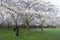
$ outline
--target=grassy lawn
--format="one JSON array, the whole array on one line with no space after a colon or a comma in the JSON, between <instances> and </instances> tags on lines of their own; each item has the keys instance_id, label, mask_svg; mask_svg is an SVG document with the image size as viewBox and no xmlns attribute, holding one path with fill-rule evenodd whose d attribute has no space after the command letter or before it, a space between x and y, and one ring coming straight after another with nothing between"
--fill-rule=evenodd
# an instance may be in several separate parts
<instances>
[{"instance_id":1,"label":"grassy lawn","mask_svg":"<svg viewBox=\"0 0 60 40\"><path fill-rule=\"evenodd\" d=\"M20 29L19 36L18 37L14 37L13 29L0 29L0 40L60 40L60 29L44 29L44 30L43 34L42 34L40 29L30 29L30 32L28 36L26 35L25 30L26 29Z\"/></svg>"}]
</instances>

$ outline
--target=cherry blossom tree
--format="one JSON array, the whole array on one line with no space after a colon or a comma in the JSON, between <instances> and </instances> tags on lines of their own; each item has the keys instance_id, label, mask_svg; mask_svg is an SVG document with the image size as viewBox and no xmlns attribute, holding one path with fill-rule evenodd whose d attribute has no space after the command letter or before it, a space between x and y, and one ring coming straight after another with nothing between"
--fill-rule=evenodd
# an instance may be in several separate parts
<instances>
[{"instance_id":1,"label":"cherry blossom tree","mask_svg":"<svg viewBox=\"0 0 60 40\"><path fill-rule=\"evenodd\" d=\"M43 26L51 25L55 25L59 22L55 21L57 20L56 17L59 12L55 5L51 4L50 2L46 2L42 0L2 0L4 1L0 2L2 4L1 9L2 7L2 11L4 11L4 13L8 13L11 17L14 22L15 26L16 26L17 30L19 30L18 27L19 23L18 23L19 21L21 26L21 24L25 24L26 28L27 31L26 31L28 35L29 30L29 26L32 25L36 25L38 23L41 27L41 31L43 31ZM5 15L6 14L4 14L4 15ZM8 15L8 17L9 17L9 16ZM18 32L17 33L18 35Z\"/></svg>"}]
</instances>

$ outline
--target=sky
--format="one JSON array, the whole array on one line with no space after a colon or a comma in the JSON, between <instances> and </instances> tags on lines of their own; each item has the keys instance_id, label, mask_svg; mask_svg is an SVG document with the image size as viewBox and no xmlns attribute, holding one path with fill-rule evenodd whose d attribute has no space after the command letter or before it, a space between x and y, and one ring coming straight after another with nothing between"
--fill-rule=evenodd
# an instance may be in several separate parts
<instances>
[{"instance_id":1,"label":"sky","mask_svg":"<svg viewBox=\"0 0 60 40\"><path fill-rule=\"evenodd\" d=\"M53 4L55 4L60 10L60 0L46 0L44 1L51 2ZM60 17L60 13L56 15L58 16L59 17Z\"/></svg>"},{"instance_id":2,"label":"sky","mask_svg":"<svg viewBox=\"0 0 60 40\"><path fill-rule=\"evenodd\" d=\"M50 3L57 5L60 9L60 0L44 0L50 2L52 2Z\"/></svg>"}]
</instances>

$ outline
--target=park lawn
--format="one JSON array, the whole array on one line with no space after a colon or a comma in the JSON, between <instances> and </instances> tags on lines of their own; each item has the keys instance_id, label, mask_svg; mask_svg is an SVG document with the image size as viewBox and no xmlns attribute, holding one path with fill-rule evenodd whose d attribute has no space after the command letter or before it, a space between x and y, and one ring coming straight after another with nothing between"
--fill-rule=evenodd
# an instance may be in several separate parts
<instances>
[{"instance_id":1,"label":"park lawn","mask_svg":"<svg viewBox=\"0 0 60 40\"><path fill-rule=\"evenodd\" d=\"M60 40L60 29L44 29L43 33L42 34L40 29L30 29L30 31L29 35L26 35L25 31L26 33L25 29L20 29L19 36L18 37L14 37L13 29L0 29L0 40Z\"/></svg>"}]
</instances>

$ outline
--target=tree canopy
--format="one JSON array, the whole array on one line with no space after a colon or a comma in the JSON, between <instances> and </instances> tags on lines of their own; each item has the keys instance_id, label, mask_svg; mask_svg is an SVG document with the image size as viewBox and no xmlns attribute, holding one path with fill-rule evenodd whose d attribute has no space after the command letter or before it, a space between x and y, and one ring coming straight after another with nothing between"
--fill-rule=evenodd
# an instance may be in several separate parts
<instances>
[{"instance_id":1,"label":"tree canopy","mask_svg":"<svg viewBox=\"0 0 60 40\"><path fill-rule=\"evenodd\" d=\"M0 25L3 21L3 23L8 24L10 23L12 25L16 24L14 22L14 20L17 20L18 25L26 24L25 23L25 17L26 15L24 14L27 14L29 23L29 25L40 25L41 23L40 17L41 18L45 20L45 21L43 25L45 26L50 25L51 25L55 26L60 24L60 19L57 15L59 14L59 10L56 6L56 5L49 3L51 2L46 2L43 0L3 0L1 1L0 12Z\"/></svg>"}]
</instances>

